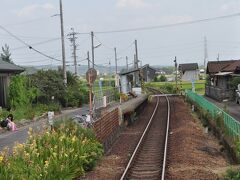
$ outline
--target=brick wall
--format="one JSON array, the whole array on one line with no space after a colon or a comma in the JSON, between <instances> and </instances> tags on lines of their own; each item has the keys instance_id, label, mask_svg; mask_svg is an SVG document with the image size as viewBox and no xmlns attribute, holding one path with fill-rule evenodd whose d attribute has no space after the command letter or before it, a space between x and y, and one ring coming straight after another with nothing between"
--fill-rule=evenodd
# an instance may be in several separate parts
<instances>
[{"instance_id":1,"label":"brick wall","mask_svg":"<svg viewBox=\"0 0 240 180\"><path fill-rule=\"evenodd\" d=\"M121 128L119 125L119 113L118 108L117 108L112 111L106 114L100 118L96 121L95 121L93 125L93 129L97 138L104 146L105 150L108 150L116 139L117 139L120 133Z\"/></svg>"}]
</instances>

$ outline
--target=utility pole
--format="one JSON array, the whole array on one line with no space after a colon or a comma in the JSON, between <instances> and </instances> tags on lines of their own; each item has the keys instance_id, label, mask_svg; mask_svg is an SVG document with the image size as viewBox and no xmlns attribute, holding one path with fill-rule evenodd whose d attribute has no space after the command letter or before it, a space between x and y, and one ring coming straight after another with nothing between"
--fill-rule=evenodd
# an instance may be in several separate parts
<instances>
[{"instance_id":1,"label":"utility pole","mask_svg":"<svg viewBox=\"0 0 240 180\"><path fill-rule=\"evenodd\" d=\"M65 53L65 49L64 36L64 32L63 17L63 11L62 4L62 0L60 0L60 14L61 30L61 34L62 50L62 55L63 71L63 81L65 86L67 86L67 81L66 66Z\"/></svg>"},{"instance_id":2,"label":"utility pole","mask_svg":"<svg viewBox=\"0 0 240 180\"><path fill-rule=\"evenodd\" d=\"M206 68L206 64L208 59L208 55L207 44L207 38L205 35L204 40L204 71Z\"/></svg>"},{"instance_id":3,"label":"utility pole","mask_svg":"<svg viewBox=\"0 0 240 180\"><path fill-rule=\"evenodd\" d=\"M109 59L109 87L111 87L111 82L110 78L111 74L111 61Z\"/></svg>"},{"instance_id":4,"label":"utility pole","mask_svg":"<svg viewBox=\"0 0 240 180\"><path fill-rule=\"evenodd\" d=\"M176 93L178 89L177 78L177 59L176 55L174 60L175 66L175 75L176 89Z\"/></svg>"},{"instance_id":5,"label":"utility pole","mask_svg":"<svg viewBox=\"0 0 240 180\"><path fill-rule=\"evenodd\" d=\"M117 73L118 69L117 64L117 51L116 47L114 47L115 61L115 87L118 87L119 86L119 82Z\"/></svg>"},{"instance_id":6,"label":"utility pole","mask_svg":"<svg viewBox=\"0 0 240 180\"><path fill-rule=\"evenodd\" d=\"M88 69L90 69L90 64L89 51L87 53L88 66Z\"/></svg>"},{"instance_id":7,"label":"utility pole","mask_svg":"<svg viewBox=\"0 0 240 180\"><path fill-rule=\"evenodd\" d=\"M128 56L126 56L126 68L128 72Z\"/></svg>"},{"instance_id":8,"label":"utility pole","mask_svg":"<svg viewBox=\"0 0 240 180\"><path fill-rule=\"evenodd\" d=\"M135 40L135 59L134 57L135 61L134 65L135 64L134 66L137 70L138 68L138 61L139 63L138 55L138 51L137 40ZM133 73L135 74L135 83L136 85L139 84L139 77L137 72Z\"/></svg>"},{"instance_id":9,"label":"utility pole","mask_svg":"<svg viewBox=\"0 0 240 180\"><path fill-rule=\"evenodd\" d=\"M76 40L77 39L76 34L78 33L74 32L74 28L71 28L72 31L73 32L67 35L71 37L69 38L72 44L73 48L73 54L72 52L74 60L75 71L75 75L77 75L77 60L76 51L77 49Z\"/></svg>"},{"instance_id":10,"label":"utility pole","mask_svg":"<svg viewBox=\"0 0 240 180\"><path fill-rule=\"evenodd\" d=\"M115 74L117 75L118 68L117 67L117 52L116 47L114 47L115 61Z\"/></svg>"},{"instance_id":11,"label":"utility pole","mask_svg":"<svg viewBox=\"0 0 240 180\"><path fill-rule=\"evenodd\" d=\"M89 87L89 114L92 119L93 110L92 99L92 84L90 80L90 75L88 75L88 81L89 85L88 83ZM91 68L90 65L89 50L87 53L88 66L88 70Z\"/></svg>"},{"instance_id":12,"label":"utility pole","mask_svg":"<svg viewBox=\"0 0 240 180\"><path fill-rule=\"evenodd\" d=\"M217 61L221 60L220 59L220 56L218 52Z\"/></svg>"},{"instance_id":13,"label":"utility pole","mask_svg":"<svg viewBox=\"0 0 240 180\"><path fill-rule=\"evenodd\" d=\"M91 35L91 43L92 57L92 67L94 68L95 63L94 60L94 47L95 49L94 44L94 34L92 30Z\"/></svg>"},{"instance_id":14,"label":"utility pole","mask_svg":"<svg viewBox=\"0 0 240 180\"><path fill-rule=\"evenodd\" d=\"M139 61L138 57L138 53L137 40L135 40L135 57L136 63L135 61L136 65L137 70L138 68L138 61Z\"/></svg>"}]
</instances>

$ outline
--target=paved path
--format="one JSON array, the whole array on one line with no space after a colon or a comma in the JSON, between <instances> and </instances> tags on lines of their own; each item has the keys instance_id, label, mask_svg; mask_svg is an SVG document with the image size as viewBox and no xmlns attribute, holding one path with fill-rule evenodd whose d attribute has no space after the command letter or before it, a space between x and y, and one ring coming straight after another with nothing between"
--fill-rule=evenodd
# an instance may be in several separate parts
<instances>
[{"instance_id":1,"label":"paved path","mask_svg":"<svg viewBox=\"0 0 240 180\"><path fill-rule=\"evenodd\" d=\"M217 106L223 109L224 109L225 105L226 107L226 108L229 114L233 117L240 122L240 105L235 102L236 101L223 102L219 102L215 100L205 96L203 97L205 98L209 101L213 103Z\"/></svg>"},{"instance_id":2,"label":"paved path","mask_svg":"<svg viewBox=\"0 0 240 180\"><path fill-rule=\"evenodd\" d=\"M35 122L32 122L25 126L19 128L18 131L12 132L8 132L1 134L0 135L0 151L3 150L4 147L9 147L11 150L16 141L17 142L22 143L26 142L26 141L28 137L28 133L27 133L30 127L34 129L32 130L40 130L48 126L47 119L43 119ZM88 111L88 107L85 107L81 108L68 110L64 110L60 115L55 116L55 119L63 119L69 117L71 117L78 114L87 114Z\"/></svg>"}]
</instances>

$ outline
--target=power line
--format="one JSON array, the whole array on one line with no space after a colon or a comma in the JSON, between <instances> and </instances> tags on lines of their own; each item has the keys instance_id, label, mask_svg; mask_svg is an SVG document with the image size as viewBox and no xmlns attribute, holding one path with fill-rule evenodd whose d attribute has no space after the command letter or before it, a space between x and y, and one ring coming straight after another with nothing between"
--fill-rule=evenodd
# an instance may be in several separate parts
<instances>
[{"instance_id":1,"label":"power line","mask_svg":"<svg viewBox=\"0 0 240 180\"><path fill-rule=\"evenodd\" d=\"M8 30L2 26L0 24L0 28L6 32L20 42L26 46L30 49L40 54L41 54L41 55L53 60L60 61L62 60L57 59L46 54L36 49L21 39L12 33Z\"/></svg>"},{"instance_id":2,"label":"power line","mask_svg":"<svg viewBox=\"0 0 240 180\"><path fill-rule=\"evenodd\" d=\"M116 33L131 32L140 31L151 30L164 28L175 27L184 25L188 25L193 24L205 22L217 20L230 18L233 17L240 16L240 13L236 13L232 14L223 16L219 16L215 17L202 19L190 21L183 22L171 24L163 25L152 26L148 26L136 28L122 29L117 30L101 31L97 31L93 33L97 34L101 34ZM81 34L90 34L88 33L78 33Z\"/></svg>"},{"instance_id":3,"label":"power line","mask_svg":"<svg viewBox=\"0 0 240 180\"><path fill-rule=\"evenodd\" d=\"M52 38L54 39L50 39L48 40L35 43L34 43L30 46L32 46L35 45L33 46L45 44L47 43L56 41L62 39L60 38ZM23 46L19 47L13 48L10 50L16 50L26 48L26 46Z\"/></svg>"}]
</instances>

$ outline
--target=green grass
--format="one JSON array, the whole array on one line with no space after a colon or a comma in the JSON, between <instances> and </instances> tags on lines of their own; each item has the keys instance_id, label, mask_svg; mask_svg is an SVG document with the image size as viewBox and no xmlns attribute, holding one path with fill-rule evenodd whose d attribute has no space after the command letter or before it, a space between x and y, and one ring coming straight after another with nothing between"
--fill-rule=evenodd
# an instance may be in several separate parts
<instances>
[{"instance_id":1,"label":"green grass","mask_svg":"<svg viewBox=\"0 0 240 180\"><path fill-rule=\"evenodd\" d=\"M52 103L48 105L40 104L39 104L32 106L20 107L10 111L10 112L4 109L0 112L0 120L5 119L9 113L13 114L15 121L19 121L24 119L31 120L35 117L39 117L40 116L44 113L48 111L53 111L57 112L60 111L60 105Z\"/></svg>"},{"instance_id":2,"label":"green grass","mask_svg":"<svg viewBox=\"0 0 240 180\"><path fill-rule=\"evenodd\" d=\"M171 85L175 87L176 82L149 82L151 83L146 83L146 86L148 86L156 88L160 88L160 89L165 87L165 86L170 84ZM195 82L195 89L196 93L203 95L205 92L205 80L199 80ZM191 82L183 81L185 82L181 82L182 87L181 90L184 91L187 89L192 89L192 84ZM178 82L179 84L179 88L180 86L180 82Z\"/></svg>"}]
</instances>

